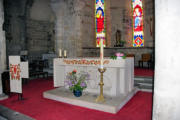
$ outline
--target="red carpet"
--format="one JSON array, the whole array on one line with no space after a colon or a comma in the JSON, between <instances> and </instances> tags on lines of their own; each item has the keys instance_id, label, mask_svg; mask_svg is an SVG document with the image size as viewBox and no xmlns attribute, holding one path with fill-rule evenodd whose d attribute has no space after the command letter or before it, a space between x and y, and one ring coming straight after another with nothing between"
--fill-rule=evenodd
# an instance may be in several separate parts
<instances>
[{"instance_id":1,"label":"red carpet","mask_svg":"<svg viewBox=\"0 0 180 120\"><path fill-rule=\"evenodd\" d=\"M111 114L94 110L89 109L75 106L58 102L51 100L46 99L42 97L42 93L45 91L53 88L53 81L51 80L37 79L31 81L27 84L23 86L23 91L25 100L21 101L17 101L17 95L14 95L10 98L6 100L2 101L0 101L0 104L17 111L27 115L38 120L151 120L152 102L152 93L142 92L138 92L121 110L116 114Z\"/></svg>"},{"instance_id":2,"label":"red carpet","mask_svg":"<svg viewBox=\"0 0 180 120\"><path fill-rule=\"evenodd\" d=\"M134 74L135 76L139 76L152 77L154 76L154 69L142 68L135 68L134 70Z\"/></svg>"}]
</instances>

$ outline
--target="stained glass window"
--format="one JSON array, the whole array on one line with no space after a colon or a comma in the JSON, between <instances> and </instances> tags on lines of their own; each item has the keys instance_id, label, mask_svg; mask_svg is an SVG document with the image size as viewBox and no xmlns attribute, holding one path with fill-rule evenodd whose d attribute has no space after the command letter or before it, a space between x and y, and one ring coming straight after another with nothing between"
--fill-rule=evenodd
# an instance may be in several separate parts
<instances>
[{"instance_id":1,"label":"stained glass window","mask_svg":"<svg viewBox=\"0 0 180 120\"><path fill-rule=\"evenodd\" d=\"M105 5L104 0L94 0L96 1L95 4L95 23L96 37L96 47L100 47L100 40L103 39L103 44L105 47Z\"/></svg>"},{"instance_id":2,"label":"stained glass window","mask_svg":"<svg viewBox=\"0 0 180 120\"><path fill-rule=\"evenodd\" d=\"M144 40L143 25L143 11L142 0L132 0L132 4L133 20L133 47L143 47L144 45Z\"/></svg>"}]
</instances>

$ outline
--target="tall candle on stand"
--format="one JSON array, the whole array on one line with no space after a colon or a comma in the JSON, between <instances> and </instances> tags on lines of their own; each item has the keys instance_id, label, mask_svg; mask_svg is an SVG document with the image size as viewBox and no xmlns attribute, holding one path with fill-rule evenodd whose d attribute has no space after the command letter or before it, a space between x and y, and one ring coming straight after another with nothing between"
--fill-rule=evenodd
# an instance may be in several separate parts
<instances>
[{"instance_id":1,"label":"tall candle on stand","mask_svg":"<svg viewBox=\"0 0 180 120\"><path fill-rule=\"evenodd\" d=\"M103 69L103 59L104 55L103 46L103 39L101 39L100 42L100 68Z\"/></svg>"},{"instance_id":2,"label":"tall candle on stand","mask_svg":"<svg viewBox=\"0 0 180 120\"><path fill-rule=\"evenodd\" d=\"M61 59L62 55L62 51L63 50L59 49L59 56Z\"/></svg>"}]
</instances>

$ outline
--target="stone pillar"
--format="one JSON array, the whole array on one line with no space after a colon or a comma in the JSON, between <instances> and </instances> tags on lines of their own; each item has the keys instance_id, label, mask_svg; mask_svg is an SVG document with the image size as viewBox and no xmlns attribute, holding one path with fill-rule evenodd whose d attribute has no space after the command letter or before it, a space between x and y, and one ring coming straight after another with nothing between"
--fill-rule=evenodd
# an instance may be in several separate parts
<instances>
[{"instance_id":1,"label":"stone pillar","mask_svg":"<svg viewBox=\"0 0 180 120\"><path fill-rule=\"evenodd\" d=\"M87 43L91 43L92 42L88 42L93 40L91 32L92 34L91 28L92 26L88 27L91 23L90 19L94 18L85 10L90 9L84 0L51 0L51 6L56 16L55 24L55 50L57 55L58 53L58 49L66 49L67 51L67 56L70 57L74 57L81 56L82 48L84 41L87 41ZM82 9L86 7L88 8L84 9ZM93 10L92 13L94 13Z\"/></svg>"},{"instance_id":2,"label":"stone pillar","mask_svg":"<svg viewBox=\"0 0 180 120\"><path fill-rule=\"evenodd\" d=\"M3 95L4 97L2 90L2 85L1 74L6 68L6 48L5 37L5 33L2 28L2 27L4 20L4 15L3 4L3 0L0 0L0 98L1 100Z\"/></svg>"},{"instance_id":3,"label":"stone pillar","mask_svg":"<svg viewBox=\"0 0 180 120\"><path fill-rule=\"evenodd\" d=\"M178 0L156 0L155 3L155 24L156 22L155 31L155 48L156 46L155 53L155 74L154 89L154 93L153 116L153 120L180 120L180 67L180 52L179 54L180 48L180 35L179 37L180 29L180 21L179 23L180 17L180 8L179 10L180 1Z\"/></svg>"},{"instance_id":4,"label":"stone pillar","mask_svg":"<svg viewBox=\"0 0 180 120\"><path fill-rule=\"evenodd\" d=\"M51 6L54 12L56 17L55 22L55 44L54 48L55 46L55 51L58 56L58 49L62 49L63 47L63 33L65 32L63 28L64 22L63 18L64 14L67 14L63 12L65 12L65 4L59 0L51 0Z\"/></svg>"}]
</instances>

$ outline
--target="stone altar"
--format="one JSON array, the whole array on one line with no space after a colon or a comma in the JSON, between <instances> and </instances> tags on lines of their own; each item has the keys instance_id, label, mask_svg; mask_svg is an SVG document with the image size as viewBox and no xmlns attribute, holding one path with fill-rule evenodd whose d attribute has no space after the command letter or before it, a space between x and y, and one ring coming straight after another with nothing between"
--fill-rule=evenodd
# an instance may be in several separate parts
<instances>
[{"instance_id":1,"label":"stone altar","mask_svg":"<svg viewBox=\"0 0 180 120\"><path fill-rule=\"evenodd\" d=\"M134 87L134 58L130 58L113 60L105 57L104 62L104 66L107 70L104 74L104 95L107 95L113 97L117 97L122 95L126 95L132 91ZM90 75L90 80L88 80L87 86L88 86L85 92L87 92L95 94L99 94L99 86L98 84L100 80L100 72L99 74L98 69L100 66L100 62L99 58L55 58L53 62L54 68L53 72L54 74L54 87L56 87L65 86L65 82L67 73L72 72L75 68L78 72L80 71L84 71L89 73Z\"/></svg>"}]
</instances>

